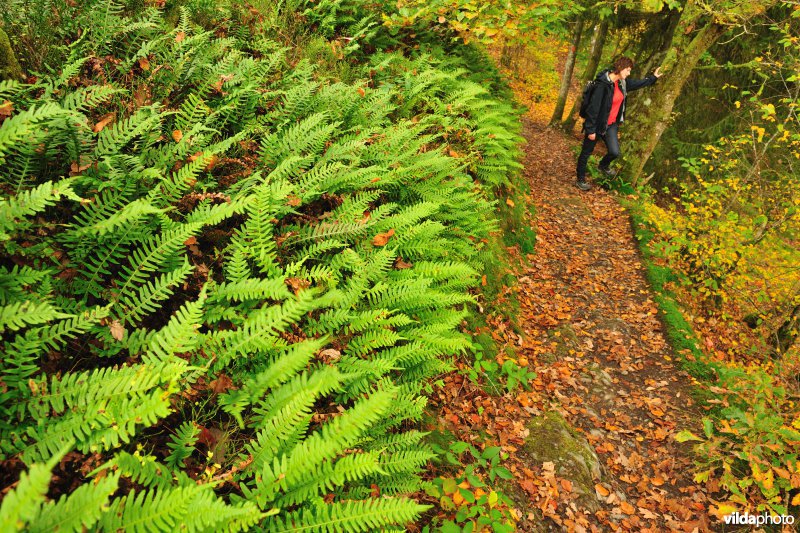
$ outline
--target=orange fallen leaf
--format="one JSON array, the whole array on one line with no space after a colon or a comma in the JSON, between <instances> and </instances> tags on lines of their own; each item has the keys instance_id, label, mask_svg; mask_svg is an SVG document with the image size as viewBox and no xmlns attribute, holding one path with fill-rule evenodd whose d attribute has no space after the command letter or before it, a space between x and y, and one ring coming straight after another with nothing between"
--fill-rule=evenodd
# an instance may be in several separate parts
<instances>
[{"instance_id":1,"label":"orange fallen leaf","mask_svg":"<svg viewBox=\"0 0 800 533\"><path fill-rule=\"evenodd\" d=\"M12 115L13 109L13 105L11 101L5 100L0 106L0 117L8 117Z\"/></svg>"},{"instance_id":2,"label":"orange fallen leaf","mask_svg":"<svg viewBox=\"0 0 800 533\"><path fill-rule=\"evenodd\" d=\"M103 130L106 126L114 120L117 114L112 112L105 115L97 122L93 128L93 133L98 133Z\"/></svg>"},{"instance_id":3,"label":"orange fallen leaf","mask_svg":"<svg viewBox=\"0 0 800 533\"><path fill-rule=\"evenodd\" d=\"M144 57L138 60L138 63L140 67L143 71L149 71L150 69L150 64L148 58Z\"/></svg>"},{"instance_id":4,"label":"orange fallen leaf","mask_svg":"<svg viewBox=\"0 0 800 533\"><path fill-rule=\"evenodd\" d=\"M413 264L403 261L402 258L398 258L395 263L395 268L400 269L405 269L410 268L414 265Z\"/></svg>"},{"instance_id":5,"label":"orange fallen leaf","mask_svg":"<svg viewBox=\"0 0 800 533\"><path fill-rule=\"evenodd\" d=\"M438 18L438 22L443 24L444 23L446 22L446 18L443 16L439 16Z\"/></svg>"},{"instance_id":6,"label":"orange fallen leaf","mask_svg":"<svg viewBox=\"0 0 800 533\"><path fill-rule=\"evenodd\" d=\"M510 207L515 207L515 203L509 198L506 199L506 204Z\"/></svg>"},{"instance_id":7,"label":"orange fallen leaf","mask_svg":"<svg viewBox=\"0 0 800 533\"><path fill-rule=\"evenodd\" d=\"M213 380L209 385L209 389L218 394L223 393L231 389L236 389L231 378L224 374L220 374L217 379Z\"/></svg>"},{"instance_id":8,"label":"orange fallen leaf","mask_svg":"<svg viewBox=\"0 0 800 533\"><path fill-rule=\"evenodd\" d=\"M572 484L570 480L566 479L560 479L560 483L562 488L567 492L572 492Z\"/></svg>"},{"instance_id":9,"label":"orange fallen leaf","mask_svg":"<svg viewBox=\"0 0 800 533\"><path fill-rule=\"evenodd\" d=\"M602 485L598 483L598 484L595 485L595 489L598 495L602 497L607 497L610 493L610 491Z\"/></svg>"},{"instance_id":10,"label":"orange fallen leaf","mask_svg":"<svg viewBox=\"0 0 800 533\"><path fill-rule=\"evenodd\" d=\"M386 232L377 234L372 240L372 244L377 247L385 246L388 242L391 237L395 234L395 230L391 229Z\"/></svg>"},{"instance_id":11,"label":"orange fallen leaf","mask_svg":"<svg viewBox=\"0 0 800 533\"><path fill-rule=\"evenodd\" d=\"M181 31L182 32L178 32L175 37L175 42L181 42L185 39L186 35L186 33Z\"/></svg>"},{"instance_id":12,"label":"orange fallen leaf","mask_svg":"<svg viewBox=\"0 0 800 533\"><path fill-rule=\"evenodd\" d=\"M628 515L632 515L636 513L636 509L631 504L626 501L622 501L621 503L620 501L620 507L623 512Z\"/></svg>"},{"instance_id":13,"label":"orange fallen leaf","mask_svg":"<svg viewBox=\"0 0 800 533\"><path fill-rule=\"evenodd\" d=\"M88 169L91 165L91 163L87 163L81 166L78 162L73 162L70 167L70 176L75 176L79 175L84 171Z\"/></svg>"},{"instance_id":14,"label":"orange fallen leaf","mask_svg":"<svg viewBox=\"0 0 800 533\"><path fill-rule=\"evenodd\" d=\"M287 204L293 207L296 207L301 205L302 201L299 197L289 194L291 195L287 195Z\"/></svg>"},{"instance_id":15,"label":"orange fallen leaf","mask_svg":"<svg viewBox=\"0 0 800 533\"><path fill-rule=\"evenodd\" d=\"M192 236L185 240L184 243L186 245L196 245L198 242L196 238L197 237Z\"/></svg>"},{"instance_id":16,"label":"orange fallen leaf","mask_svg":"<svg viewBox=\"0 0 800 533\"><path fill-rule=\"evenodd\" d=\"M364 97L366 93L366 92L363 87L359 87L357 90L357 91L361 97Z\"/></svg>"},{"instance_id":17,"label":"orange fallen leaf","mask_svg":"<svg viewBox=\"0 0 800 533\"><path fill-rule=\"evenodd\" d=\"M660 486L664 484L665 480L659 476L657 476L651 479L651 483L656 486Z\"/></svg>"},{"instance_id":18,"label":"orange fallen leaf","mask_svg":"<svg viewBox=\"0 0 800 533\"><path fill-rule=\"evenodd\" d=\"M643 507L639 507L640 514L646 519L650 520L654 520L658 518L658 515L648 509Z\"/></svg>"},{"instance_id":19,"label":"orange fallen leaf","mask_svg":"<svg viewBox=\"0 0 800 533\"><path fill-rule=\"evenodd\" d=\"M183 138L183 134L181 130L174 130L172 133L172 137L176 143L180 142Z\"/></svg>"}]
</instances>

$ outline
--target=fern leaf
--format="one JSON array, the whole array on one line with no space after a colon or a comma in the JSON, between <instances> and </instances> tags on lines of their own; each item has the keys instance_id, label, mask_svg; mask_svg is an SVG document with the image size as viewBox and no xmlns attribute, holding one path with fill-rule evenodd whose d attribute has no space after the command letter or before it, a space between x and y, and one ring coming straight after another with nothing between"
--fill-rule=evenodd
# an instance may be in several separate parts
<instances>
[{"instance_id":1,"label":"fern leaf","mask_svg":"<svg viewBox=\"0 0 800 533\"><path fill-rule=\"evenodd\" d=\"M405 498L337 502L330 504L324 504L291 513L284 518L276 518L268 530L275 532L302 532L337 533L342 531L357 532L379 530L391 525L402 525L412 521L430 507Z\"/></svg>"},{"instance_id":2,"label":"fern leaf","mask_svg":"<svg viewBox=\"0 0 800 533\"><path fill-rule=\"evenodd\" d=\"M102 514L111 494L117 490L120 475L116 473L111 473L97 482L83 484L70 494L61 496L57 502L51 502L44 506L36 520L31 525L29 531L35 533L49 533L55 531L85 531L95 525Z\"/></svg>"},{"instance_id":3,"label":"fern leaf","mask_svg":"<svg viewBox=\"0 0 800 533\"><path fill-rule=\"evenodd\" d=\"M0 507L0 531L20 531L36 517L45 500L45 496L48 490L51 477L51 467L39 463L31 465L27 472L22 472L17 487L5 496Z\"/></svg>"},{"instance_id":4,"label":"fern leaf","mask_svg":"<svg viewBox=\"0 0 800 533\"><path fill-rule=\"evenodd\" d=\"M23 191L14 197L0 199L0 240L7 240L11 236L6 232L14 229L17 224L16 220L30 216L44 210L47 206L52 205L63 196L78 199L70 186L71 179L67 179L57 183L51 182L46 182L31 190ZM2 162L2 153L0 153L0 165ZM2 128L0 128L0 134L2 134Z\"/></svg>"},{"instance_id":5,"label":"fern leaf","mask_svg":"<svg viewBox=\"0 0 800 533\"><path fill-rule=\"evenodd\" d=\"M12 331L16 331L27 326L45 323L55 319L69 318L71 315L59 312L48 302L34 302L29 300L25 300L6 306L0 307L0 333L7 329Z\"/></svg>"},{"instance_id":6,"label":"fern leaf","mask_svg":"<svg viewBox=\"0 0 800 533\"><path fill-rule=\"evenodd\" d=\"M178 429L171 441L166 446L172 450L166 459L165 463L170 467L175 468L177 467L184 468L184 460L192 454L195 448L195 444L200 433L199 427L193 421L185 421Z\"/></svg>"}]
</instances>

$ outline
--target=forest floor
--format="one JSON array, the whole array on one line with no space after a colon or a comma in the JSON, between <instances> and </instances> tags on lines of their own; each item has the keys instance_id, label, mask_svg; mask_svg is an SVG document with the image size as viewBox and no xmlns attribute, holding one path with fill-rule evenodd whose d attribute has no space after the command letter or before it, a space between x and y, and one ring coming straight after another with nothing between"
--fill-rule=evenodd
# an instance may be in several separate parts
<instances>
[{"instance_id":1,"label":"forest floor","mask_svg":"<svg viewBox=\"0 0 800 533\"><path fill-rule=\"evenodd\" d=\"M511 393L499 398L486 395L456 373L448 378L457 382L440 390L438 401L446 422L464 439L487 438L486 445L500 445L511 455L504 463L515 476L503 490L512 496L519 511L519 531L705 531L719 528L720 522L708 513L715 501L709 497L706 486L694 482L690 443L679 444L674 436L685 428L696 432L703 412L692 399L693 378L679 368L677 358L666 339L644 272L628 214L612 194L598 187L584 193L574 186L575 147L579 140L525 118L526 156L524 172L531 189L530 205L535 214L537 240L535 253L520 259L516 275L520 315L517 320L525 332L518 332L498 321L489 329L497 342L515 345L518 361L536 372L531 391Z\"/></svg>"},{"instance_id":2,"label":"forest floor","mask_svg":"<svg viewBox=\"0 0 800 533\"><path fill-rule=\"evenodd\" d=\"M551 400L549 408L557 411L590 443L600 460L602 480L595 485L596 511L585 516L586 505L567 505L557 515L569 528L571 520L588 528L589 524L635 531L673 529L688 531L709 529L708 496L693 480L689 445L676 443L674 436L680 429L695 428L701 416L691 397L692 378L678 368L676 358L665 337L656 304L651 298L628 215L612 194L597 187L586 193L574 187L575 160L572 150L577 140L530 121L524 125L527 141L525 171L531 190L531 201L536 213L537 246L530 265L521 273L519 297L524 314L525 337L530 341L523 347Z\"/></svg>"}]
</instances>

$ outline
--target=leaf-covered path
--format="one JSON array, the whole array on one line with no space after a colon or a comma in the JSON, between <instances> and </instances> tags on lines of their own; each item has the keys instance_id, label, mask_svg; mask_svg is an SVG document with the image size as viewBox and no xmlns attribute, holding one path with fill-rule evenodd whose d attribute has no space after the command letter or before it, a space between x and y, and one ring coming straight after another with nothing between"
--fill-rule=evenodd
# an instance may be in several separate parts
<instances>
[{"instance_id":1,"label":"leaf-covered path","mask_svg":"<svg viewBox=\"0 0 800 533\"><path fill-rule=\"evenodd\" d=\"M692 380L680 367L664 335L656 305L651 298L628 215L611 194L597 187L586 193L574 188L574 157L571 149L578 141L529 121L524 128L528 139L526 169L536 221L537 245L529 265L521 270L519 291L524 331L523 352L537 373L535 407L527 412L559 412L593 448L599 460L600 478L592 480L587 494L581 494L580 482L561 465L541 460L548 457L548 441L522 447L514 457L519 496L524 491L532 502L519 527L533 531L540 511L566 530L683 531L706 530L718 523L706 513L711 503L703 488L694 482L689 445L676 443L675 434L682 429L696 429L701 415L690 396Z\"/></svg>"}]
</instances>

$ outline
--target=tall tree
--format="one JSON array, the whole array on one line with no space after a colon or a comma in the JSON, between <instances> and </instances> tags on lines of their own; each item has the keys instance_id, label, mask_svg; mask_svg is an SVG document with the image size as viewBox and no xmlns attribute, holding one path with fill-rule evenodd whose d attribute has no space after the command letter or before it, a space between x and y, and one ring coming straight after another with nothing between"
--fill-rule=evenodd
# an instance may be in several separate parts
<instances>
[{"instance_id":1,"label":"tall tree","mask_svg":"<svg viewBox=\"0 0 800 533\"><path fill-rule=\"evenodd\" d=\"M571 85L577 52L582 36L585 20L583 15L579 15L577 19L570 48L566 60L558 97L554 111L549 124L551 126L558 125L561 123L567 99Z\"/></svg>"},{"instance_id":2,"label":"tall tree","mask_svg":"<svg viewBox=\"0 0 800 533\"><path fill-rule=\"evenodd\" d=\"M592 39L589 59L585 69L581 77L582 87L595 77L599 65L602 57L602 53L609 27L609 23L608 18L604 19L595 26ZM576 99L568 115L562 124L562 128L568 132L572 131L578 118L578 114L581 103L581 99Z\"/></svg>"},{"instance_id":3,"label":"tall tree","mask_svg":"<svg viewBox=\"0 0 800 533\"><path fill-rule=\"evenodd\" d=\"M658 88L651 93L649 105L640 106L639 112L631 117L638 135L636 139L630 142L626 157L631 182L635 185L639 183L645 165L667 127L676 100L703 54L729 29L745 25L755 17L763 14L768 7L776 4L779 0L724 0L710 1L687 0L671 43L671 47L664 62L667 73L660 82Z\"/></svg>"}]
</instances>

